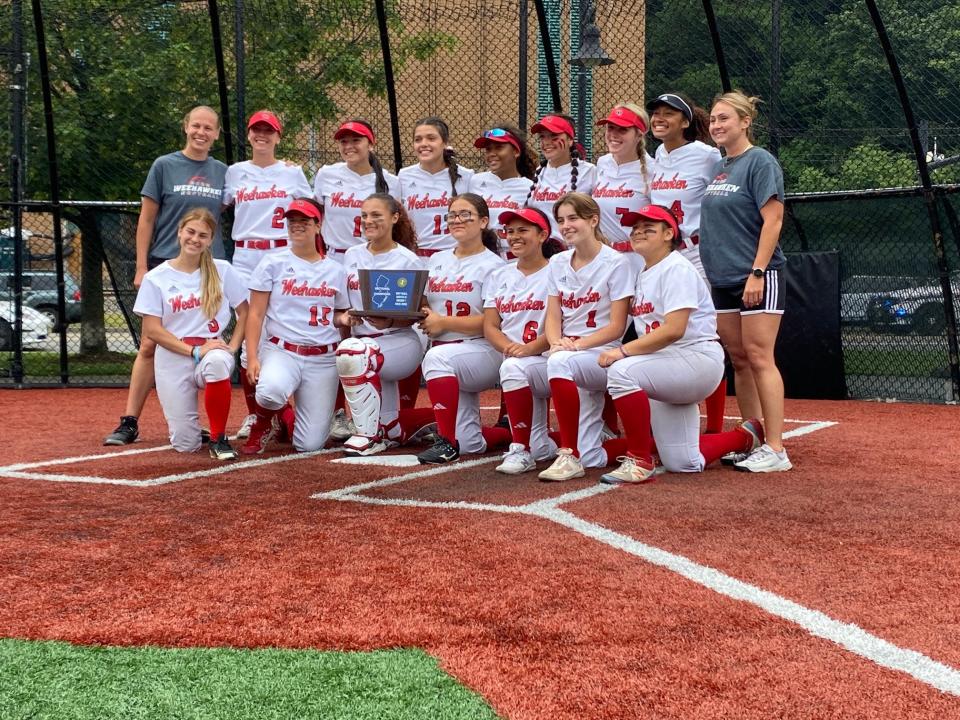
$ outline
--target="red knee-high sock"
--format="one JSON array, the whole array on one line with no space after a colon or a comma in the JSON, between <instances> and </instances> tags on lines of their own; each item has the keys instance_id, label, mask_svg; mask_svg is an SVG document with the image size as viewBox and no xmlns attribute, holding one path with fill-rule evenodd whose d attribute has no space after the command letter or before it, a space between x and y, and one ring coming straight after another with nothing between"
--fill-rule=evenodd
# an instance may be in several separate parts
<instances>
[{"instance_id":1,"label":"red knee-high sock","mask_svg":"<svg viewBox=\"0 0 960 720\"><path fill-rule=\"evenodd\" d=\"M533 420L533 395L529 387L522 387L515 390L503 392L502 397L507 410L513 442L521 444L528 450L530 449L531 428Z\"/></svg>"},{"instance_id":2,"label":"red knee-high sock","mask_svg":"<svg viewBox=\"0 0 960 720\"><path fill-rule=\"evenodd\" d=\"M500 423L504 418L508 418L508 409L506 404L505 395L504 391L501 389L500 401L501 399L497 422Z\"/></svg>"},{"instance_id":3,"label":"red knee-high sock","mask_svg":"<svg viewBox=\"0 0 960 720\"><path fill-rule=\"evenodd\" d=\"M580 401L577 386L572 380L553 378L549 380L554 407L557 417L561 439L561 447L571 449L578 458L579 452L577 445L579 427Z\"/></svg>"},{"instance_id":4,"label":"red knee-high sock","mask_svg":"<svg viewBox=\"0 0 960 720\"><path fill-rule=\"evenodd\" d=\"M218 438L225 433L226 424L229 413L232 391L231 383L229 379L207 383L204 392L204 404L210 425L210 432L213 439Z\"/></svg>"},{"instance_id":5,"label":"red knee-high sock","mask_svg":"<svg viewBox=\"0 0 960 720\"><path fill-rule=\"evenodd\" d=\"M719 433L723 431L725 404L727 391L726 379L722 378L716 389L705 399L706 419L705 433Z\"/></svg>"},{"instance_id":6,"label":"red knee-high sock","mask_svg":"<svg viewBox=\"0 0 960 720\"><path fill-rule=\"evenodd\" d=\"M604 405L602 413L603 420L607 427L615 433L619 433L618 415L615 404L609 393L604 393Z\"/></svg>"},{"instance_id":7,"label":"red knee-high sock","mask_svg":"<svg viewBox=\"0 0 960 720\"><path fill-rule=\"evenodd\" d=\"M625 431L628 451L634 458L648 462L652 460L651 455L652 434L651 427L649 398L644 390L638 390L618 398L614 401Z\"/></svg>"},{"instance_id":8,"label":"red knee-high sock","mask_svg":"<svg viewBox=\"0 0 960 720\"><path fill-rule=\"evenodd\" d=\"M400 425L402 438L407 438L421 428L436 421L435 414L433 408L400 408L398 415L398 420Z\"/></svg>"},{"instance_id":9,"label":"red knee-high sock","mask_svg":"<svg viewBox=\"0 0 960 720\"><path fill-rule=\"evenodd\" d=\"M623 438L614 438L601 443L607 457L606 466L613 466L617 464L617 458L626 455L628 451L627 446L627 440Z\"/></svg>"},{"instance_id":10,"label":"red knee-high sock","mask_svg":"<svg viewBox=\"0 0 960 720\"><path fill-rule=\"evenodd\" d=\"M335 401L334 411L345 410L346 408L345 392L341 383L338 383L337 388L337 393Z\"/></svg>"},{"instance_id":11,"label":"red knee-high sock","mask_svg":"<svg viewBox=\"0 0 960 720\"><path fill-rule=\"evenodd\" d=\"M459 398L459 382L456 377L446 376L426 381L427 388L437 423L439 434L452 442L456 440L456 422Z\"/></svg>"},{"instance_id":12,"label":"red knee-high sock","mask_svg":"<svg viewBox=\"0 0 960 720\"><path fill-rule=\"evenodd\" d=\"M512 438L511 431L503 427L482 427L481 432L486 443L488 452L506 448L510 443Z\"/></svg>"},{"instance_id":13,"label":"red knee-high sock","mask_svg":"<svg viewBox=\"0 0 960 720\"><path fill-rule=\"evenodd\" d=\"M250 383L247 375L246 368L241 367L239 374L243 393L248 412L248 414L255 414L257 410L257 406L255 394L257 385Z\"/></svg>"},{"instance_id":14,"label":"red knee-high sock","mask_svg":"<svg viewBox=\"0 0 960 720\"><path fill-rule=\"evenodd\" d=\"M420 367L416 367L418 368L409 376L398 381L399 399L399 406L401 409L417 407L416 406L420 388L422 373Z\"/></svg>"},{"instance_id":15,"label":"red knee-high sock","mask_svg":"<svg viewBox=\"0 0 960 720\"><path fill-rule=\"evenodd\" d=\"M753 438L745 431L738 428L730 431L701 435L699 439L700 451L707 465L717 460L724 455L733 452L743 452L751 449Z\"/></svg>"}]
</instances>

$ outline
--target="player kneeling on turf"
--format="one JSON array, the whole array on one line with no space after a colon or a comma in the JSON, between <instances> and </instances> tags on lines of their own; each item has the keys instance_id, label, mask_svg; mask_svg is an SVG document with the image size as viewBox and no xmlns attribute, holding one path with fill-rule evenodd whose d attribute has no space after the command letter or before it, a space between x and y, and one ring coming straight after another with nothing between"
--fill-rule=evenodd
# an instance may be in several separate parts
<instances>
[{"instance_id":1,"label":"player kneeling on turf","mask_svg":"<svg viewBox=\"0 0 960 720\"><path fill-rule=\"evenodd\" d=\"M156 389L169 429L171 443L178 452L193 452L201 446L201 431L198 415L197 389L202 387L211 433L210 456L219 460L235 459L238 455L225 438L225 429L231 398L230 377L234 368L234 355L242 342L247 311L246 290L240 277L226 260L214 260L210 250L217 224L210 211L199 208L188 211L181 219L178 227L179 255L150 271L144 276L133 310L143 318L143 334L159 346L155 354ZM237 327L229 343L223 341L221 333L231 320L231 307L237 314Z\"/></svg>"},{"instance_id":2,"label":"player kneeling on turf","mask_svg":"<svg viewBox=\"0 0 960 720\"><path fill-rule=\"evenodd\" d=\"M664 467L671 472L697 472L727 453L748 451L761 445L764 435L758 419L744 421L733 431L701 435L698 404L715 389L723 373L723 353L716 330L716 314L707 285L692 264L679 252L681 237L677 219L665 206L650 205L623 215L621 224L632 227L631 243L646 265L638 277L631 311L638 338L622 346L605 351L598 358L599 365L608 369L607 385L626 432L626 453L620 457L620 467L601 476L606 483L643 483L654 476L651 436Z\"/></svg>"},{"instance_id":3,"label":"player kneeling on turf","mask_svg":"<svg viewBox=\"0 0 960 720\"><path fill-rule=\"evenodd\" d=\"M291 435L294 447L300 452L322 449L328 438L338 386L335 352L349 303L346 288L346 274L341 265L317 251L321 213L318 205L312 199L295 199L283 214L287 221L289 246L263 258L250 277L250 310L247 326L248 379L256 385L256 419L247 442L241 450L245 455L262 453L274 435L274 417L285 405L291 395L295 401L295 417Z\"/></svg>"}]
</instances>

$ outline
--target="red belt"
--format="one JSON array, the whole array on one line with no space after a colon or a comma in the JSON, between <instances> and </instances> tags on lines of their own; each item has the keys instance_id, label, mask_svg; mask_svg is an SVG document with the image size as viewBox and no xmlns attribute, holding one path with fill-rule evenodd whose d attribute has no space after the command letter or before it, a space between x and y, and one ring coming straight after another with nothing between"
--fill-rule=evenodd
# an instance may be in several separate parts
<instances>
[{"instance_id":1,"label":"red belt","mask_svg":"<svg viewBox=\"0 0 960 720\"><path fill-rule=\"evenodd\" d=\"M443 345L456 344L464 342L464 339L459 339L455 340L440 341L436 340L431 341L431 346L439 346Z\"/></svg>"},{"instance_id":2,"label":"red belt","mask_svg":"<svg viewBox=\"0 0 960 720\"><path fill-rule=\"evenodd\" d=\"M278 248L287 246L287 239L269 240L263 239L265 240L239 240L235 241L235 247L259 250L269 250L273 248Z\"/></svg>"},{"instance_id":3,"label":"red belt","mask_svg":"<svg viewBox=\"0 0 960 720\"><path fill-rule=\"evenodd\" d=\"M332 252L344 254L347 250L348 249L336 248L331 248Z\"/></svg>"},{"instance_id":4,"label":"red belt","mask_svg":"<svg viewBox=\"0 0 960 720\"><path fill-rule=\"evenodd\" d=\"M269 342L276 345L290 352L303 356L313 356L322 355L335 349L335 345L300 345L288 342L276 337L270 337Z\"/></svg>"},{"instance_id":5,"label":"red belt","mask_svg":"<svg viewBox=\"0 0 960 720\"><path fill-rule=\"evenodd\" d=\"M417 248L416 254L421 257L429 257L433 255L442 251L441 249Z\"/></svg>"},{"instance_id":6,"label":"red belt","mask_svg":"<svg viewBox=\"0 0 960 720\"><path fill-rule=\"evenodd\" d=\"M179 339L186 344L190 346L201 346L209 341L218 338L202 337L183 337Z\"/></svg>"}]
</instances>

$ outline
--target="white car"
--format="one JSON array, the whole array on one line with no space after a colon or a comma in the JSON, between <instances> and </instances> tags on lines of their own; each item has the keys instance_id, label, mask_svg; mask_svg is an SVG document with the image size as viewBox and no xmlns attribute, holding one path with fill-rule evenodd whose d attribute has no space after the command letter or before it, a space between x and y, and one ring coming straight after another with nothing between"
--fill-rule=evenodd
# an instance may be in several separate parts
<instances>
[{"instance_id":1,"label":"white car","mask_svg":"<svg viewBox=\"0 0 960 720\"><path fill-rule=\"evenodd\" d=\"M47 317L31 307L24 305L22 309L22 348L27 349L35 349L41 347L46 340L51 331L51 325ZM5 351L11 350L13 346L15 315L15 309L13 301L0 301L0 350Z\"/></svg>"}]
</instances>

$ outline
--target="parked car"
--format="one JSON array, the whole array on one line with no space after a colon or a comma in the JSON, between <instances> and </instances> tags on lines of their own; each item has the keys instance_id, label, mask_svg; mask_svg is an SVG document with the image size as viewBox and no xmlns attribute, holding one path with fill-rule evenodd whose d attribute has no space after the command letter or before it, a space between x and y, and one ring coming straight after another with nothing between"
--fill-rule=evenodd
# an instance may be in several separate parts
<instances>
[{"instance_id":1,"label":"parked car","mask_svg":"<svg viewBox=\"0 0 960 720\"><path fill-rule=\"evenodd\" d=\"M942 335L945 331L946 325L943 290L939 282L927 282L925 284L878 295L871 300L867 310L867 318L871 328L878 332L896 330L907 332L911 331L924 335ZM955 301L960 299L960 273L954 272L951 277L951 286Z\"/></svg>"},{"instance_id":2,"label":"parked car","mask_svg":"<svg viewBox=\"0 0 960 720\"><path fill-rule=\"evenodd\" d=\"M35 349L41 347L51 331L51 326L47 317L25 304L22 308L22 346L26 349ZM15 307L13 301L0 301L0 350L4 351L11 350L13 345L15 318Z\"/></svg>"},{"instance_id":3,"label":"parked car","mask_svg":"<svg viewBox=\"0 0 960 720\"><path fill-rule=\"evenodd\" d=\"M57 272L47 271L25 270L22 277L24 305L35 309L48 317L54 329L59 330L57 314ZM69 273L64 273L66 324L79 322L81 317L81 294L79 286ZM13 295L14 275L10 270L0 272L0 299L12 299Z\"/></svg>"},{"instance_id":4,"label":"parked car","mask_svg":"<svg viewBox=\"0 0 960 720\"><path fill-rule=\"evenodd\" d=\"M840 310L841 322L845 324L855 325L866 324L868 320L868 310L872 300L876 297L915 286L918 282L916 278L904 276L872 275L852 275L841 282Z\"/></svg>"}]
</instances>

